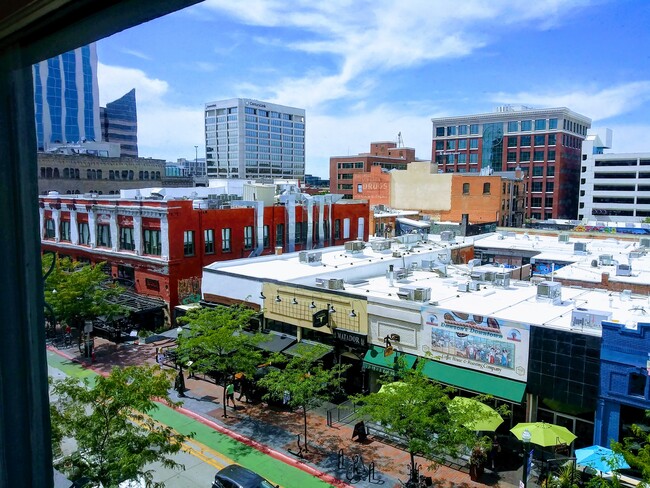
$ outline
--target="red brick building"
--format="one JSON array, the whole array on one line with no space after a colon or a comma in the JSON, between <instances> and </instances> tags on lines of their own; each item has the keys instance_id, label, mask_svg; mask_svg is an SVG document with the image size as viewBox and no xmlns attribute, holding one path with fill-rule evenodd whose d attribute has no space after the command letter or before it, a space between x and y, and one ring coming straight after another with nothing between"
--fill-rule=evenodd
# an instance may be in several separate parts
<instances>
[{"instance_id":1,"label":"red brick building","mask_svg":"<svg viewBox=\"0 0 650 488\"><path fill-rule=\"evenodd\" d=\"M108 262L112 277L133 282L136 293L162 298L172 308L179 304L199 301L201 292L200 281L202 267L214 262L278 252L288 252L339 245L357 238L368 239L368 222L369 208L367 202L336 202L331 195L304 197L294 194L282 205L264 206L262 201L232 201L227 204L232 208L209 208L208 200L172 199L137 199L113 197L82 197L52 195L39 197L42 249L85 262Z\"/></svg>"},{"instance_id":2,"label":"red brick building","mask_svg":"<svg viewBox=\"0 0 650 488\"><path fill-rule=\"evenodd\" d=\"M414 148L399 147L393 142L372 142L369 153L363 153L353 156L338 156L330 158L330 193L335 194L343 194L345 199L353 199L353 178L355 174L370 172L371 167L376 166L385 169L406 169L407 164L416 160Z\"/></svg>"}]
</instances>

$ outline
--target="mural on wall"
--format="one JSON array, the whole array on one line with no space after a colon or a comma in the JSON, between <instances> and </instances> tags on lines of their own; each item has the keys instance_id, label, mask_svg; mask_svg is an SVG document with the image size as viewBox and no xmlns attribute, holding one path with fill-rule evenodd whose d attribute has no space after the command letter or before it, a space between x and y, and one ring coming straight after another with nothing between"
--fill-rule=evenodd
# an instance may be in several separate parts
<instances>
[{"instance_id":1,"label":"mural on wall","mask_svg":"<svg viewBox=\"0 0 650 488\"><path fill-rule=\"evenodd\" d=\"M179 303L184 304L198 303L201 299L201 279L197 277L192 277L185 279L178 280L178 297Z\"/></svg>"},{"instance_id":2,"label":"mural on wall","mask_svg":"<svg viewBox=\"0 0 650 488\"><path fill-rule=\"evenodd\" d=\"M515 323L496 318L437 308L429 308L422 312L432 359L452 365L475 370L525 382L527 375L530 329L528 324Z\"/></svg>"}]
</instances>

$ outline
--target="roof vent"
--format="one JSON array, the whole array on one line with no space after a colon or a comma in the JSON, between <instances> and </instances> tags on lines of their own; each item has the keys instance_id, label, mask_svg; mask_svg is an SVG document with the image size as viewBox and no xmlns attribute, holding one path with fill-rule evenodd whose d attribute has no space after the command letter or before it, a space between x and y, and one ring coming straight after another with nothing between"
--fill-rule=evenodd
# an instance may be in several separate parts
<instances>
[{"instance_id":1,"label":"roof vent","mask_svg":"<svg viewBox=\"0 0 650 488\"><path fill-rule=\"evenodd\" d=\"M344 290L344 280L336 278L316 278L315 282L317 287L333 290Z\"/></svg>"},{"instance_id":2,"label":"roof vent","mask_svg":"<svg viewBox=\"0 0 650 488\"><path fill-rule=\"evenodd\" d=\"M425 287L406 286L404 287L400 287L397 293L398 297L401 299L419 302L428 302L431 297L431 288Z\"/></svg>"}]
</instances>

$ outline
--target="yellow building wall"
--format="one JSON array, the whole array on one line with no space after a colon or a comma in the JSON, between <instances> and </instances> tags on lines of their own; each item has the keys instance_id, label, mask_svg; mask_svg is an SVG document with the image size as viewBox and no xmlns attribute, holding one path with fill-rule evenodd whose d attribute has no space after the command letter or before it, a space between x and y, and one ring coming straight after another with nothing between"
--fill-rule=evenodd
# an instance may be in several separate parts
<instances>
[{"instance_id":1,"label":"yellow building wall","mask_svg":"<svg viewBox=\"0 0 650 488\"><path fill-rule=\"evenodd\" d=\"M427 161L425 162L413 162L408 165L406 170L391 171L391 207L399 209L409 209L432 212L449 211L452 205L452 174L437 174L437 165Z\"/></svg>"}]
</instances>

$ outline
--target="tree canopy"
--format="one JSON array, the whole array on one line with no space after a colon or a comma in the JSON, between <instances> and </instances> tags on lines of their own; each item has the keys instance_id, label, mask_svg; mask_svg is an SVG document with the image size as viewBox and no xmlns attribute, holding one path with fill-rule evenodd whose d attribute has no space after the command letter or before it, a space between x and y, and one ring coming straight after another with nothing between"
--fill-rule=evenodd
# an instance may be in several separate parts
<instances>
[{"instance_id":1,"label":"tree canopy","mask_svg":"<svg viewBox=\"0 0 650 488\"><path fill-rule=\"evenodd\" d=\"M152 471L145 469L148 464L158 462L168 468L183 468L169 456L179 451L187 436L179 434L168 427L156 422L147 414L160 407L151 399L155 397L165 401L173 407L179 406L168 397L173 371L161 371L158 366L138 367L115 368L108 377L97 376L93 386L87 378L82 382L75 378L68 378L51 382L52 398L51 404L52 438L55 455L61 456L55 463L55 467L73 479L85 478L96 486L113 487L123 481L141 479L145 480L149 486L165 486L153 481ZM63 452L61 442L69 438L74 439L77 448L72 452Z\"/></svg>"},{"instance_id":2,"label":"tree canopy","mask_svg":"<svg viewBox=\"0 0 650 488\"><path fill-rule=\"evenodd\" d=\"M92 264L85 264L66 258L56 260L51 271L47 276L45 284L45 301L52 309L57 320L72 327L82 327L84 320L90 320L102 315L111 318L124 313L123 307L110 302L110 298L118 296L122 290L121 286L112 283L103 270L104 263ZM53 255L47 253L43 258L44 273L48 270L52 264Z\"/></svg>"},{"instance_id":3,"label":"tree canopy","mask_svg":"<svg viewBox=\"0 0 650 488\"><path fill-rule=\"evenodd\" d=\"M191 361L193 371L204 373L212 377L224 387L239 372L251 378L264 359L261 351L255 346L266 339L262 334L255 334L244 330L255 311L238 306L232 307L219 306L212 308L192 309L178 321L189 326L179 334L177 353L180 364L185 365ZM224 392L223 403L225 416L227 417L225 391Z\"/></svg>"},{"instance_id":4,"label":"tree canopy","mask_svg":"<svg viewBox=\"0 0 650 488\"><path fill-rule=\"evenodd\" d=\"M614 451L623 455L628 464L633 468L637 469L641 472L644 483L650 482L650 433L646 425L631 424L631 435L625 438L620 442L612 442L611 446ZM646 418L650 418L650 409L645 412ZM611 468L616 469L616 465Z\"/></svg>"},{"instance_id":5,"label":"tree canopy","mask_svg":"<svg viewBox=\"0 0 650 488\"><path fill-rule=\"evenodd\" d=\"M316 346L312 348L298 347L296 351L298 355L292 357L283 369L270 370L258 383L269 391L264 398L284 401L292 408L302 408L303 413L305 446L307 446L307 411L311 408L330 398L339 391L343 380L342 373L350 366L337 364L330 368L326 368L320 360L326 350L325 348Z\"/></svg>"}]
</instances>

